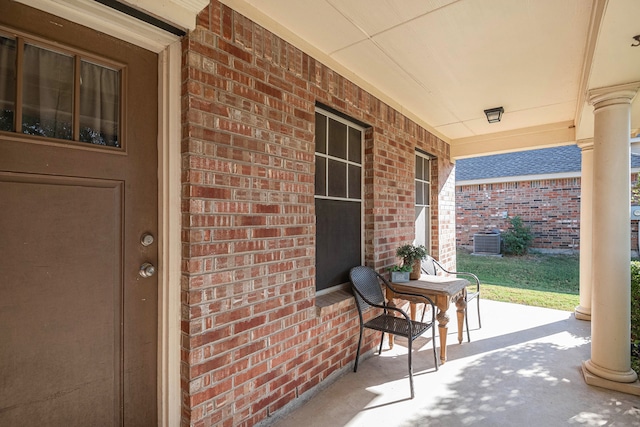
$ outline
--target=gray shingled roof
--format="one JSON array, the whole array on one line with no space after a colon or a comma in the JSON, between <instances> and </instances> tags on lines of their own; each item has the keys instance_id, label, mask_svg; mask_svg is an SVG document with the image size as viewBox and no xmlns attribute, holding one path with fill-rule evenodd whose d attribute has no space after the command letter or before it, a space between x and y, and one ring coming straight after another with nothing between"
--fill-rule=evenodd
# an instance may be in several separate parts
<instances>
[{"instance_id":1,"label":"gray shingled roof","mask_svg":"<svg viewBox=\"0 0 640 427\"><path fill-rule=\"evenodd\" d=\"M515 176L549 174L572 172L581 172L581 149L576 145L565 146L495 155L456 160L456 181L466 181L471 180ZM631 168L640 168L640 155L631 155Z\"/></svg>"}]
</instances>

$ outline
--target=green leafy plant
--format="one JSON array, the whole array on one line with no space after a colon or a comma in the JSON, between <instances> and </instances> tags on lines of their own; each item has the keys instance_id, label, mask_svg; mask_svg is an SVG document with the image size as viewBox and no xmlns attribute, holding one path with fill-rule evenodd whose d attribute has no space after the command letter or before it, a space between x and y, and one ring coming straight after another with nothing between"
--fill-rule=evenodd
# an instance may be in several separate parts
<instances>
[{"instance_id":1,"label":"green leafy plant","mask_svg":"<svg viewBox=\"0 0 640 427\"><path fill-rule=\"evenodd\" d=\"M524 223L519 216L517 216L510 218L511 228L504 233L503 234L505 254L512 254L518 256L527 254L529 248L534 238L532 233L530 227L524 225Z\"/></svg>"},{"instance_id":2,"label":"green leafy plant","mask_svg":"<svg viewBox=\"0 0 640 427\"><path fill-rule=\"evenodd\" d=\"M640 175L639 178L636 182L632 187L631 189L632 193L631 200L632 204L636 204L640 203Z\"/></svg>"},{"instance_id":3,"label":"green leafy plant","mask_svg":"<svg viewBox=\"0 0 640 427\"><path fill-rule=\"evenodd\" d=\"M630 337L633 350L631 357L631 367L638 373L640 373L640 262L636 261L632 261L631 264L631 337Z\"/></svg>"},{"instance_id":4,"label":"green leafy plant","mask_svg":"<svg viewBox=\"0 0 640 427\"><path fill-rule=\"evenodd\" d=\"M388 271L393 272L411 272L412 270L412 266L404 265L395 265L391 267L388 268Z\"/></svg>"},{"instance_id":5,"label":"green leafy plant","mask_svg":"<svg viewBox=\"0 0 640 427\"><path fill-rule=\"evenodd\" d=\"M420 245L416 246L414 245L408 244L402 246L398 248L395 255L403 260L403 267L409 267L409 272L416 261L425 259L428 254L425 245Z\"/></svg>"}]
</instances>

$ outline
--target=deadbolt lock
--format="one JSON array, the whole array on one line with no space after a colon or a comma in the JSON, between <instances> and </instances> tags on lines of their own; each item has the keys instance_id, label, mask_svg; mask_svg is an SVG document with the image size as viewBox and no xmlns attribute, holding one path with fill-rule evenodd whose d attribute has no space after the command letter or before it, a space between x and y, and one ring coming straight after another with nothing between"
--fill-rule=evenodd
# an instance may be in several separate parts
<instances>
[{"instance_id":1,"label":"deadbolt lock","mask_svg":"<svg viewBox=\"0 0 640 427\"><path fill-rule=\"evenodd\" d=\"M150 233L144 233L141 237L141 244L146 247L149 246L154 243L154 236Z\"/></svg>"}]
</instances>

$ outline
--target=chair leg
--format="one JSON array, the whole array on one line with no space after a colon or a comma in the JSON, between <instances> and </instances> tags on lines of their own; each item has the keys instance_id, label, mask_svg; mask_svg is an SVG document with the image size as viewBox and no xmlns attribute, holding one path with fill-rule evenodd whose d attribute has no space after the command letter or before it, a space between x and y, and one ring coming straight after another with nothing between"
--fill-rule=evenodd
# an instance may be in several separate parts
<instances>
[{"instance_id":1,"label":"chair leg","mask_svg":"<svg viewBox=\"0 0 640 427\"><path fill-rule=\"evenodd\" d=\"M413 339L410 335L408 338L408 365L409 375L410 385L411 399L413 399L415 394L414 393L413 375L412 370L412 343Z\"/></svg>"},{"instance_id":2,"label":"chair leg","mask_svg":"<svg viewBox=\"0 0 640 427\"><path fill-rule=\"evenodd\" d=\"M359 358L361 347L362 340L363 336L363 329L362 322L360 322L360 331L358 344L355 361L354 368L354 372L357 372Z\"/></svg>"},{"instance_id":3,"label":"chair leg","mask_svg":"<svg viewBox=\"0 0 640 427\"><path fill-rule=\"evenodd\" d=\"M479 295L476 297L477 301L477 308L478 316L479 328L481 328L480 311L480 297Z\"/></svg>"},{"instance_id":4,"label":"chair leg","mask_svg":"<svg viewBox=\"0 0 640 427\"><path fill-rule=\"evenodd\" d=\"M378 355L381 355L383 344L384 336L384 332L381 332L381 336L379 350Z\"/></svg>"},{"instance_id":5,"label":"chair leg","mask_svg":"<svg viewBox=\"0 0 640 427\"><path fill-rule=\"evenodd\" d=\"M468 342L470 342L470 333L468 319L468 306L466 306L464 312L465 322L466 326L466 330L467 334Z\"/></svg>"},{"instance_id":6,"label":"chair leg","mask_svg":"<svg viewBox=\"0 0 640 427\"><path fill-rule=\"evenodd\" d=\"M438 370L438 362L436 348L435 332L435 328L432 324L431 330L432 328L432 335L433 349L434 363L436 371Z\"/></svg>"}]
</instances>

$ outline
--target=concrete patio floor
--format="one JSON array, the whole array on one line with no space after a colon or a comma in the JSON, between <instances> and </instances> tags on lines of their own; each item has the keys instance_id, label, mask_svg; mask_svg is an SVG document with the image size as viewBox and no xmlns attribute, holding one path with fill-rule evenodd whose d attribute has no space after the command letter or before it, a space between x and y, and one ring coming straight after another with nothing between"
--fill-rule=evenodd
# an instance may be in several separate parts
<instances>
[{"instance_id":1,"label":"concrete patio floor","mask_svg":"<svg viewBox=\"0 0 640 427\"><path fill-rule=\"evenodd\" d=\"M573 425L596 426L640 426L640 397L587 385L583 379L581 363L590 358L590 323L578 320L569 312L482 300L481 305L483 326L478 330L475 303L470 307L471 343L457 344L455 308L449 313L448 360L438 371L434 371L431 338L419 338L414 345L414 376L416 397L411 401L407 369L406 342L398 339L392 351L385 342L381 356L375 354L361 362L357 374L351 368L313 396L304 396L293 406L282 410L264 424L277 427L372 426L550 426Z\"/></svg>"}]
</instances>

